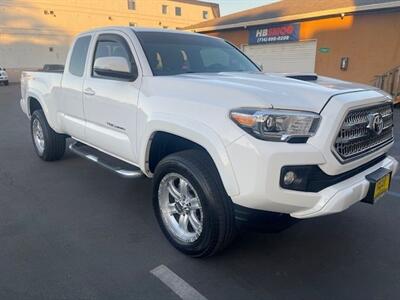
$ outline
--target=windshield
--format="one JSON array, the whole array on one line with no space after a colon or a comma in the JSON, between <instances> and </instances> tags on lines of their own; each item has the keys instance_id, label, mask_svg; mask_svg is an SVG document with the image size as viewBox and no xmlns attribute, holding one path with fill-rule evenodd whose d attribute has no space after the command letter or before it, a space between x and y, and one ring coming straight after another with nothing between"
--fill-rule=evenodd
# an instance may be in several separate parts
<instances>
[{"instance_id":1,"label":"windshield","mask_svg":"<svg viewBox=\"0 0 400 300\"><path fill-rule=\"evenodd\" d=\"M205 36L166 32L135 32L140 41L153 73L156 76L161 76L174 75L188 73L208 73L231 72L260 72L256 65L238 50L234 47L225 41Z\"/></svg>"}]
</instances>

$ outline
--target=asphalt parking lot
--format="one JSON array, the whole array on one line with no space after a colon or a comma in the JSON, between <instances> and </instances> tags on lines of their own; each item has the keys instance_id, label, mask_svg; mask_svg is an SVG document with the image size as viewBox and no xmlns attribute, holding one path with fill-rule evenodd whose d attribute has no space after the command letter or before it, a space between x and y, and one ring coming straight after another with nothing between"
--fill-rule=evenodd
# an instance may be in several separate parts
<instances>
[{"instance_id":1,"label":"asphalt parking lot","mask_svg":"<svg viewBox=\"0 0 400 300\"><path fill-rule=\"evenodd\" d=\"M400 296L400 180L399 173L392 183L392 193L386 196L376 205L358 204L342 214L304 221L279 234L242 233L229 249L216 257L200 260L186 257L171 247L160 231L153 215L151 201L151 181L144 179L133 181L122 179L107 171L69 153L60 162L46 163L37 158L31 142L28 120L19 108L19 85L0 86L0 299L180 299L177 295L150 271L164 265L207 299L394 299ZM400 160L400 129L397 129L397 142L391 153ZM400 109L396 109L395 124L400 126Z\"/></svg>"}]
</instances>

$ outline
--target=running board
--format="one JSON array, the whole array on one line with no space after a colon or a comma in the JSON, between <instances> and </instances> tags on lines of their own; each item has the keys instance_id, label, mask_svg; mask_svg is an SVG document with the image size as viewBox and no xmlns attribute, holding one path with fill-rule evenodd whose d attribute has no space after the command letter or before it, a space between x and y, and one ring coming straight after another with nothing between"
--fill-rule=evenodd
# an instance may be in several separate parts
<instances>
[{"instance_id":1,"label":"running board","mask_svg":"<svg viewBox=\"0 0 400 300\"><path fill-rule=\"evenodd\" d=\"M111 156L94 148L79 142L77 142L70 145L69 148L72 152L83 158L87 159L117 174L122 177L131 179L135 178L139 178L144 175L140 169L132 165Z\"/></svg>"}]
</instances>

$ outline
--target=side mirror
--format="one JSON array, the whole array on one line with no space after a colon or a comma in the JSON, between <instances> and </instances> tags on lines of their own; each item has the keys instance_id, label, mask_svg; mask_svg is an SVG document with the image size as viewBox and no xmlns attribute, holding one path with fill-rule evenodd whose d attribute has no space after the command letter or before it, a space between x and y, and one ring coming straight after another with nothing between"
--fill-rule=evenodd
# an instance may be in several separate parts
<instances>
[{"instance_id":1,"label":"side mirror","mask_svg":"<svg viewBox=\"0 0 400 300\"><path fill-rule=\"evenodd\" d=\"M131 65L126 58L122 57L100 57L95 60L94 67L94 71L95 75L103 76L112 78L116 78L128 80L132 80L136 79L137 75L137 70L131 70L133 69Z\"/></svg>"}]
</instances>

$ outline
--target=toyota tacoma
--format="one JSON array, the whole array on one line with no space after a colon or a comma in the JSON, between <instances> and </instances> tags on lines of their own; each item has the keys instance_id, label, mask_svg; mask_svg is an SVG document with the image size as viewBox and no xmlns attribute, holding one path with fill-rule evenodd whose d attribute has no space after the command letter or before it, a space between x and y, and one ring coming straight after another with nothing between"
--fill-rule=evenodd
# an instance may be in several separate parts
<instances>
[{"instance_id":1,"label":"toyota tacoma","mask_svg":"<svg viewBox=\"0 0 400 300\"><path fill-rule=\"evenodd\" d=\"M153 179L153 204L156 217L165 236L179 250L194 257L210 256L225 248L233 239L238 228L246 224L270 227L278 231L292 224L293 220L311 218L341 212L358 202L375 203L388 190L399 163L387 153L393 144L393 102L389 95L373 87L346 82L313 74L266 74L243 53L227 41L217 38L188 32L126 27L100 28L80 34L73 43L63 72L23 72L21 80L22 97L21 108L30 119L32 139L37 155L46 162L63 158L68 137L70 151L126 178L148 177Z\"/></svg>"}]
</instances>

